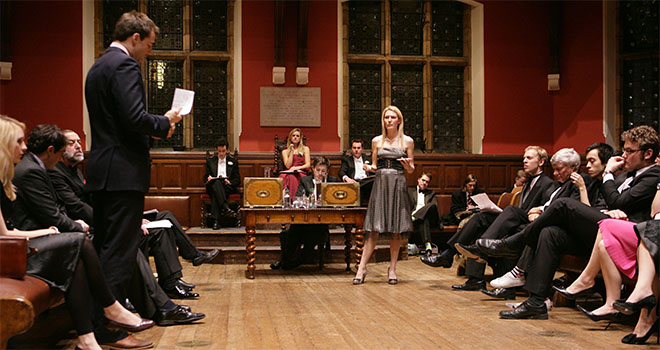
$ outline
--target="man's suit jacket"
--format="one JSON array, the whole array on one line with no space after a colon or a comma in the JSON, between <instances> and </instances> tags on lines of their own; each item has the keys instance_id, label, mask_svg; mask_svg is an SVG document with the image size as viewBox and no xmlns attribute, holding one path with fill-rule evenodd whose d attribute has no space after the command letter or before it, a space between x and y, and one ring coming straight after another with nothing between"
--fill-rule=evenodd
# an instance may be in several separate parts
<instances>
[{"instance_id":1,"label":"man's suit jacket","mask_svg":"<svg viewBox=\"0 0 660 350\"><path fill-rule=\"evenodd\" d=\"M226 171L227 177L233 187L236 188L240 185L241 180L239 170L239 166L237 160L227 154L226 159ZM217 156L207 159L206 164L206 169L203 181L206 182L209 176L216 177L218 173L218 160Z\"/></svg>"},{"instance_id":2,"label":"man's suit jacket","mask_svg":"<svg viewBox=\"0 0 660 350\"><path fill-rule=\"evenodd\" d=\"M71 167L62 162L58 162L53 169L48 169L48 173L58 198L65 206L68 216L74 219L81 219L91 226L94 226L93 219L93 210L90 204L89 194L84 189L84 178L77 166Z\"/></svg>"},{"instance_id":3,"label":"man's suit jacket","mask_svg":"<svg viewBox=\"0 0 660 350\"><path fill-rule=\"evenodd\" d=\"M541 201L540 205L544 205L548 201L549 201L552 194L559 186L559 190L552 199L552 201L564 197L573 199L579 201L580 197L579 189L569 179L567 182L561 183L557 181L553 181L548 187L544 193ZM591 185L592 180L587 174L583 173L579 173L583 178L587 186Z\"/></svg>"},{"instance_id":4,"label":"man's suit jacket","mask_svg":"<svg viewBox=\"0 0 660 350\"><path fill-rule=\"evenodd\" d=\"M424 205L419 211L415 212L417 201L417 187L408 187L408 195L410 203L411 213L416 212L413 216L417 219L424 220L428 214L437 214L438 201L437 200L436 192L427 188L423 191L424 193ZM433 209L435 212L428 210Z\"/></svg>"},{"instance_id":5,"label":"man's suit jacket","mask_svg":"<svg viewBox=\"0 0 660 350\"><path fill-rule=\"evenodd\" d=\"M355 167L355 161L352 154L347 156L342 157L340 169L338 173L338 177L342 182L344 176L348 176L349 178L354 179L356 170ZM370 160L363 154L361 157L364 164L370 164ZM366 174L369 175L369 173Z\"/></svg>"},{"instance_id":6,"label":"man's suit jacket","mask_svg":"<svg viewBox=\"0 0 660 350\"><path fill-rule=\"evenodd\" d=\"M456 213L466 210L468 206L467 201L466 193L460 189L452 193L450 209L450 213L454 218ZM476 188L471 195L476 195L482 193L486 192L480 188Z\"/></svg>"},{"instance_id":7,"label":"man's suit jacket","mask_svg":"<svg viewBox=\"0 0 660 350\"><path fill-rule=\"evenodd\" d=\"M92 146L86 167L87 177L86 187L89 192L100 191L137 191L145 193L148 191L151 168L149 152L150 136L166 138L171 125L167 117L147 113L145 107L145 93L140 66L136 60L126 54L120 48L111 47L94 63L87 76L85 86L85 94L92 134Z\"/></svg>"},{"instance_id":8,"label":"man's suit jacket","mask_svg":"<svg viewBox=\"0 0 660 350\"><path fill-rule=\"evenodd\" d=\"M296 196L300 197L303 196L308 196L313 193L314 187L313 179L313 175L308 175L310 176L305 176L301 178L300 183L296 192ZM328 176L325 182L339 182L339 178L332 176Z\"/></svg>"},{"instance_id":9,"label":"man's suit jacket","mask_svg":"<svg viewBox=\"0 0 660 350\"><path fill-rule=\"evenodd\" d=\"M68 217L64 206L58 199L53 186L46 170L39 165L33 154L27 153L15 168L15 173L13 182L17 189L17 197L13 210L11 222L18 228L22 230L31 230L47 228L53 225L63 232L77 232L83 229L81 225Z\"/></svg>"},{"instance_id":10,"label":"man's suit jacket","mask_svg":"<svg viewBox=\"0 0 660 350\"><path fill-rule=\"evenodd\" d=\"M660 166L654 165L641 174L637 175L630 184L630 188L620 193L616 189L624 182L627 177L627 173L623 173L616 177L614 181L607 181L602 184L600 188L601 193L609 209L619 209L623 211L627 214L629 220L635 222L642 222L650 219L650 210L653 199L657 191L658 178L660 175Z\"/></svg>"},{"instance_id":11,"label":"man's suit jacket","mask_svg":"<svg viewBox=\"0 0 660 350\"><path fill-rule=\"evenodd\" d=\"M519 205L522 210L526 212L533 208L544 204L543 198L546 191L552 185L553 181L542 172L539 177L534 186L526 197L524 203L522 200L522 196L528 189L531 183L531 178L526 182L521 193L521 201Z\"/></svg>"}]
</instances>

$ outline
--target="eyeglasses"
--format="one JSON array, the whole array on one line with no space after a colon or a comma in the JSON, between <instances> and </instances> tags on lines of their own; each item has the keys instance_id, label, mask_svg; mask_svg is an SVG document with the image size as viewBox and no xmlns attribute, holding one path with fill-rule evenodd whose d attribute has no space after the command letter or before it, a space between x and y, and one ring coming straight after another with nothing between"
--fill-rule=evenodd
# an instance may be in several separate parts
<instances>
[{"instance_id":1,"label":"eyeglasses","mask_svg":"<svg viewBox=\"0 0 660 350\"><path fill-rule=\"evenodd\" d=\"M624 154L630 155L635 153L641 150L642 149L636 149L624 148L623 151Z\"/></svg>"}]
</instances>

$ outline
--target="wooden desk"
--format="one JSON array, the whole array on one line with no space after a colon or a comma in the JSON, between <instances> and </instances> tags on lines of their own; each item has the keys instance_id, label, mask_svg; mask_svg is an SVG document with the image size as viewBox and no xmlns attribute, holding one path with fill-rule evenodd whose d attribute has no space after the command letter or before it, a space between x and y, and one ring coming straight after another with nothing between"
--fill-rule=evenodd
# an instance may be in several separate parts
<instances>
[{"instance_id":1,"label":"wooden desk","mask_svg":"<svg viewBox=\"0 0 660 350\"><path fill-rule=\"evenodd\" d=\"M364 242L364 236L363 225L366 212L366 208L362 207L347 207L343 208L324 208L302 209L267 208L241 208L241 212L246 226L246 240L247 266L246 277L250 279L254 279L254 275L256 255L255 249L256 245L255 228L257 224L343 224L345 229L345 261L347 265L347 271L350 271L350 250L352 245L351 232L355 226L356 260L356 268L360 260L362 253Z\"/></svg>"}]
</instances>

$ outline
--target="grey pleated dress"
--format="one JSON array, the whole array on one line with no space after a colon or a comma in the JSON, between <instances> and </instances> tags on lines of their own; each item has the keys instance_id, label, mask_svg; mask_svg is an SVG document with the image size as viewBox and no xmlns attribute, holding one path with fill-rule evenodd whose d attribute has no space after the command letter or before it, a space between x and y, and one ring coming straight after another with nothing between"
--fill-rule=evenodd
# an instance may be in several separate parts
<instances>
[{"instance_id":1,"label":"grey pleated dress","mask_svg":"<svg viewBox=\"0 0 660 350\"><path fill-rule=\"evenodd\" d=\"M403 167L397 159L408 155L400 148L396 147L384 147L378 149L378 165L375 179L369 202L364 224L365 236L372 232L377 232L383 237L390 237L394 234L400 234L403 239L413 230L410 205L407 193L407 185Z\"/></svg>"}]
</instances>

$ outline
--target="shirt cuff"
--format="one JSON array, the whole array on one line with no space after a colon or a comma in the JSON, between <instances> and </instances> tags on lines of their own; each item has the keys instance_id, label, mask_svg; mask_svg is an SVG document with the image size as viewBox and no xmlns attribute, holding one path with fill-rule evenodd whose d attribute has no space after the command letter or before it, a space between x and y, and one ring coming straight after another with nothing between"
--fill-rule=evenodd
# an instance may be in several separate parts
<instances>
[{"instance_id":1,"label":"shirt cuff","mask_svg":"<svg viewBox=\"0 0 660 350\"><path fill-rule=\"evenodd\" d=\"M614 181L614 175L610 173L608 173L603 176L603 183L605 183L607 181Z\"/></svg>"}]
</instances>

